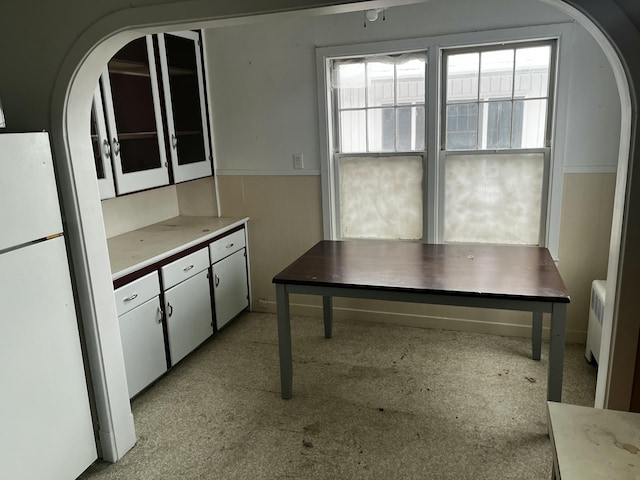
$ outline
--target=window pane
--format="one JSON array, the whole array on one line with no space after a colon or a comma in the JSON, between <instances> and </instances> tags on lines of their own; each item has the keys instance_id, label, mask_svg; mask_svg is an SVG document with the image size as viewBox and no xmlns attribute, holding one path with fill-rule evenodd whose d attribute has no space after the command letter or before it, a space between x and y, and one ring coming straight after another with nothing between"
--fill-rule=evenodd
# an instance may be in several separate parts
<instances>
[{"instance_id":1,"label":"window pane","mask_svg":"<svg viewBox=\"0 0 640 480\"><path fill-rule=\"evenodd\" d=\"M335 71L334 85L338 90L339 108L361 108L365 107L365 68L363 63L343 63L338 65Z\"/></svg>"},{"instance_id":2,"label":"window pane","mask_svg":"<svg viewBox=\"0 0 640 480\"><path fill-rule=\"evenodd\" d=\"M519 98L544 97L548 95L551 46L541 46L539 47L524 48L516 50L514 97Z\"/></svg>"},{"instance_id":3,"label":"window pane","mask_svg":"<svg viewBox=\"0 0 640 480\"><path fill-rule=\"evenodd\" d=\"M381 106L389 106L394 105L394 64L378 61L367 62L367 81L368 103L368 107Z\"/></svg>"},{"instance_id":4,"label":"window pane","mask_svg":"<svg viewBox=\"0 0 640 480\"><path fill-rule=\"evenodd\" d=\"M514 49L507 50L481 52L480 94L480 99L493 99L512 98L513 85Z\"/></svg>"},{"instance_id":5,"label":"window pane","mask_svg":"<svg viewBox=\"0 0 640 480\"><path fill-rule=\"evenodd\" d=\"M545 139L547 108L547 100L520 100L514 102L514 115L513 130L514 142L519 141L518 148L537 148L545 146Z\"/></svg>"},{"instance_id":6,"label":"window pane","mask_svg":"<svg viewBox=\"0 0 640 480\"><path fill-rule=\"evenodd\" d=\"M345 153L358 152L362 152L366 151L366 123L365 110L357 110L353 111L346 111L340 112L340 151Z\"/></svg>"},{"instance_id":7,"label":"window pane","mask_svg":"<svg viewBox=\"0 0 640 480\"><path fill-rule=\"evenodd\" d=\"M368 109L368 151L388 152L395 150L395 108Z\"/></svg>"},{"instance_id":8,"label":"window pane","mask_svg":"<svg viewBox=\"0 0 640 480\"><path fill-rule=\"evenodd\" d=\"M418 103L425 104L425 60L413 59L396 65L397 85L397 104L413 104Z\"/></svg>"},{"instance_id":9,"label":"window pane","mask_svg":"<svg viewBox=\"0 0 640 480\"><path fill-rule=\"evenodd\" d=\"M396 111L397 150L402 151L407 151L424 150L425 146L425 112L424 107L399 107Z\"/></svg>"},{"instance_id":10,"label":"window pane","mask_svg":"<svg viewBox=\"0 0 640 480\"><path fill-rule=\"evenodd\" d=\"M473 149L477 149L477 132L478 110L478 104L467 104L451 105L447 106L446 144L446 148L452 150Z\"/></svg>"},{"instance_id":11,"label":"window pane","mask_svg":"<svg viewBox=\"0 0 640 480\"><path fill-rule=\"evenodd\" d=\"M447 103L455 102L476 101L478 97L479 55L478 53L449 55L447 58L447 99Z\"/></svg>"},{"instance_id":12,"label":"window pane","mask_svg":"<svg viewBox=\"0 0 640 480\"><path fill-rule=\"evenodd\" d=\"M537 245L539 241L544 167L544 155L540 153L530 154L458 155L447 157L445 167L445 194L444 241L449 242L468 242Z\"/></svg>"},{"instance_id":13,"label":"window pane","mask_svg":"<svg viewBox=\"0 0 640 480\"><path fill-rule=\"evenodd\" d=\"M510 148L511 130L511 114L512 104L508 100L507 102L493 102L480 104L480 114L481 120L480 125L481 149L489 149Z\"/></svg>"},{"instance_id":14,"label":"window pane","mask_svg":"<svg viewBox=\"0 0 640 480\"><path fill-rule=\"evenodd\" d=\"M342 238L401 239L409 239L414 240L422 238L423 219L422 188L423 169L421 157L394 157L380 158L344 157L339 159L340 197L340 221Z\"/></svg>"}]
</instances>

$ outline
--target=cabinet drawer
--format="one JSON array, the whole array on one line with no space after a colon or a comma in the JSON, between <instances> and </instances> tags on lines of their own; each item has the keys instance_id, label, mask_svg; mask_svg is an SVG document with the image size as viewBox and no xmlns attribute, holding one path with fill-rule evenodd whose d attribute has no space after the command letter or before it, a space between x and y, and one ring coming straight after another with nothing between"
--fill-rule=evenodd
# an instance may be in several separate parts
<instances>
[{"instance_id":1,"label":"cabinet drawer","mask_svg":"<svg viewBox=\"0 0 640 480\"><path fill-rule=\"evenodd\" d=\"M172 262L161 268L164 289L166 290L209 267L209 259L207 249L204 248Z\"/></svg>"},{"instance_id":2,"label":"cabinet drawer","mask_svg":"<svg viewBox=\"0 0 640 480\"><path fill-rule=\"evenodd\" d=\"M115 290L115 296L117 312L118 316L122 315L132 309L144 303L155 296L159 295L160 291L158 275L156 270L134 281Z\"/></svg>"},{"instance_id":3,"label":"cabinet drawer","mask_svg":"<svg viewBox=\"0 0 640 480\"><path fill-rule=\"evenodd\" d=\"M242 229L210 243L209 247L212 265L216 262L245 247L245 230Z\"/></svg>"}]
</instances>

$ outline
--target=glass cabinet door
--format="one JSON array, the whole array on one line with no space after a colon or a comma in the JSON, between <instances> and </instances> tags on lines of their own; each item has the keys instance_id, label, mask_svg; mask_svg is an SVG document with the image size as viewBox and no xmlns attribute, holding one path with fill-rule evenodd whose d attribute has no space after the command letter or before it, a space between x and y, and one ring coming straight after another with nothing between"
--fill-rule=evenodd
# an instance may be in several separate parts
<instances>
[{"instance_id":1,"label":"glass cabinet door","mask_svg":"<svg viewBox=\"0 0 640 480\"><path fill-rule=\"evenodd\" d=\"M169 146L175 183L211 175L212 171L204 86L203 67L198 32L185 31L158 35L158 43L169 140Z\"/></svg>"},{"instance_id":2,"label":"glass cabinet door","mask_svg":"<svg viewBox=\"0 0 640 480\"><path fill-rule=\"evenodd\" d=\"M108 63L107 69L102 76L104 91L105 108L115 175L117 194L122 194L168 184L169 180L162 122L157 76L152 37L146 36L131 42L121 49Z\"/></svg>"},{"instance_id":3,"label":"glass cabinet door","mask_svg":"<svg viewBox=\"0 0 640 480\"><path fill-rule=\"evenodd\" d=\"M94 94L91 112L91 132L92 148L98 181L98 185L101 199L111 198L115 197L115 190L112 171L111 156L111 148L107 133L103 105L100 81Z\"/></svg>"}]
</instances>

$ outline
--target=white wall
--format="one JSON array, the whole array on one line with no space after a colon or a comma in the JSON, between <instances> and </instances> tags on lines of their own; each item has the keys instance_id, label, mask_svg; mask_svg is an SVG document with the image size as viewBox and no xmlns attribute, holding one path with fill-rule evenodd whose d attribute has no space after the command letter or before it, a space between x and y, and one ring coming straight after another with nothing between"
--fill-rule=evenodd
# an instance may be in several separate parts
<instances>
[{"instance_id":1,"label":"white wall","mask_svg":"<svg viewBox=\"0 0 640 480\"><path fill-rule=\"evenodd\" d=\"M206 29L205 41L211 73L210 89L213 105L218 174L318 174L320 169L317 90L315 56L316 47L448 34L520 26L567 22L572 20L552 7L525 0L493 0L478 2L455 0L436 0L426 3L388 9L385 22L380 19L363 27L363 12L305 18L281 18L240 26ZM620 131L620 105L614 77L605 56L590 35L576 24L567 37L571 45L571 56L561 60L569 63L567 82L569 86L568 109L559 130L566 130L565 166L573 173L594 171L615 172ZM293 153L304 153L305 171L293 170Z\"/></svg>"}]
</instances>

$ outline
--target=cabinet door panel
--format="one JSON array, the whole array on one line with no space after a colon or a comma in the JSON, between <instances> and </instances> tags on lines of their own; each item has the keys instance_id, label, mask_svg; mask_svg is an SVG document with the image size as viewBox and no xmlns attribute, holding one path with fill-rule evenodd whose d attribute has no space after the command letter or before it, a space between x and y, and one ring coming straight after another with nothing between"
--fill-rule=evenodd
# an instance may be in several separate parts
<instances>
[{"instance_id":1,"label":"cabinet door panel","mask_svg":"<svg viewBox=\"0 0 640 480\"><path fill-rule=\"evenodd\" d=\"M199 35L195 32L187 31L158 35L158 41L165 105L167 116L167 127L170 140L170 154L176 183L206 176L212 174L206 107L202 61L199 44Z\"/></svg>"},{"instance_id":2,"label":"cabinet door panel","mask_svg":"<svg viewBox=\"0 0 640 480\"><path fill-rule=\"evenodd\" d=\"M165 293L165 303L171 362L173 366L213 334L211 303L208 274L208 270L205 270L169 289Z\"/></svg>"},{"instance_id":3,"label":"cabinet door panel","mask_svg":"<svg viewBox=\"0 0 640 480\"><path fill-rule=\"evenodd\" d=\"M146 36L129 43L112 58L101 78L104 91L104 104L111 147L116 188L118 194L122 194L168 184L169 180L167 164L157 75L152 37Z\"/></svg>"},{"instance_id":4,"label":"cabinet door panel","mask_svg":"<svg viewBox=\"0 0 640 480\"><path fill-rule=\"evenodd\" d=\"M93 150L99 189L101 199L106 199L115 197L115 188L112 170L111 159L111 146L108 137L101 90L101 80L95 90L91 113L91 134Z\"/></svg>"},{"instance_id":5,"label":"cabinet door panel","mask_svg":"<svg viewBox=\"0 0 640 480\"><path fill-rule=\"evenodd\" d=\"M220 329L244 309L248 306L248 287L245 248L227 257L213 265L214 283L214 293L216 320L217 329Z\"/></svg>"},{"instance_id":6,"label":"cabinet door panel","mask_svg":"<svg viewBox=\"0 0 640 480\"><path fill-rule=\"evenodd\" d=\"M119 323L130 399L165 372L167 368L162 321L162 314L159 296L150 300L119 317Z\"/></svg>"}]
</instances>

